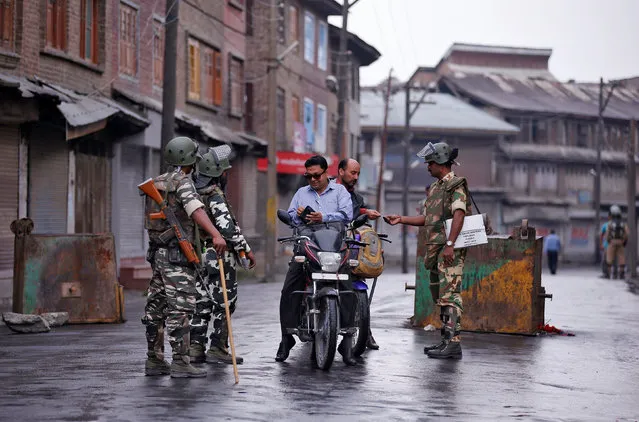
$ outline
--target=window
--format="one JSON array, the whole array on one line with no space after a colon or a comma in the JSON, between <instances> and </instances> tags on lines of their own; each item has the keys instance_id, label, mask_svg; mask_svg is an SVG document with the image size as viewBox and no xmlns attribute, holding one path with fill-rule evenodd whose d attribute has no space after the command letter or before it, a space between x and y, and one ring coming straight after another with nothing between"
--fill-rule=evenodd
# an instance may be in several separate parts
<instances>
[{"instance_id":1,"label":"window","mask_svg":"<svg viewBox=\"0 0 639 422\"><path fill-rule=\"evenodd\" d=\"M188 65L189 69L188 73L189 77L188 85L189 89L188 96L189 100L194 100L201 101L209 105L221 106L223 94L222 87L222 58L219 51L200 42L189 37L188 44Z\"/></svg>"},{"instance_id":2,"label":"window","mask_svg":"<svg viewBox=\"0 0 639 422\"><path fill-rule=\"evenodd\" d=\"M82 59L89 61L93 63L98 63L98 0L82 0L81 7L80 50L80 55Z\"/></svg>"},{"instance_id":3,"label":"window","mask_svg":"<svg viewBox=\"0 0 639 422\"><path fill-rule=\"evenodd\" d=\"M47 46L57 49L62 50L66 49L66 0L47 0Z\"/></svg>"},{"instance_id":4,"label":"window","mask_svg":"<svg viewBox=\"0 0 639 422\"><path fill-rule=\"evenodd\" d=\"M318 68L322 70L327 70L327 61L328 39L328 27L326 22L319 21L318 40L318 45L317 60Z\"/></svg>"},{"instance_id":5,"label":"window","mask_svg":"<svg viewBox=\"0 0 639 422\"><path fill-rule=\"evenodd\" d=\"M162 87L163 83L163 70L164 48L164 42L165 32L163 23L159 20L155 19L153 25L153 84L156 86Z\"/></svg>"},{"instance_id":6,"label":"window","mask_svg":"<svg viewBox=\"0 0 639 422\"><path fill-rule=\"evenodd\" d=\"M243 94L242 90L243 70L243 62L236 58L232 57L229 63L230 96L230 113L236 116L241 116L243 112Z\"/></svg>"},{"instance_id":7,"label":"window","mask_svg":"<svg viewBox=\"0 0 639 422\"><path fill-rule=\"evenodd\" d=\"M299 22L298 9L294 6L289 6L289 40L291 43L295 41L299 41Z\"/></svg>"},{"instance_id":8,"label":"window","mask_svg":"<svg viewBox=\"0 0 639 422\"><path fill-rule=\"evenodd\" d=\"M254 34L254 27L253 18L254 10L254 6L253 4L254 0L246 0L246 35L251 36Z\"/></svg>"},{"instance_id":9,"label":"window","mask_svg":"<svg viewBox=\"0 0 639 422\"><path fill-rule=\"evenodd\" d=\"M577 123L576 125L577 129L577 133L576 146L581 147L587 148L588 146L588 139L589 125L585 123Z\"/></svg>"},{"instance_id":10,"label":"window","mask_svg":"<svg viewBox=\"0 0 639 422\"><path fill-rule=\"evenodd\" d=\"M304 119L303 123L305 128L306 136L306 143L308 150L313 150L314 140L314 127L315 129L314 120L314 104L312 100L305 98L304 101Z\"/></svg>"},{"instance_id":11,"label":"window","mask_svg":"<svg viewBox=\"0 0 639 422\"><path fill-rule=\"evenodd\" d=\"M301 117L300 109L300 105L299 98L293 94L292 99L292 118L294 122L300 122L300 115Z\"/></svg>"},{"instance_id":12,"label":"window","mask_svg":"<svg viewBox=\"0 0 639 422\"><path fill-rule=\"evenodd\" d=\"M13 50L14 32L15 1L16 0L0 0L0 49Z\"/></svg>"},{"instance_id":13,"label":"window","mask_svg":"<svg viewBox=\"0 0 639 422\"><path fill-rule=\"evenodd\" d=\"M245 83L245 106L244 127L246 132L250 133L254 133L253 118L254 109L253 105L254 105L253 83Z\"/></svg>"},{"instance_id":14,"label":"window","mask_svg":"<svg viewBox=\"0 0 639 422\"><path fill-rule=\"evenodd\" d=\"M138 66L138 50L137 33L138 15L136 9L123 3L120 3L120 16L119 61L119 73L133 77L137 76Z\"/></svg>"},{"instance_id":15,"label":"window","mask_svg":"<svg viewBox=\"0 0 639 422\"><path fill-rule=\"evenodd\" d=\"M304 38L304 57L307 62L314 64L315 62L315 19L313 15L308 12L305 13Z\"/></svg>"},{"instance_id":16,"label":"window","mask_svg":"<svg viewBox=\"0 0 639 422\"><path fill-rule=\"evenodd\" d=\"M327 111L326 106L319 104L317 106L316 130L314 150L317 152L323 153L326 152L326 143Z\"/></svg>"},{"instance_id":17,"label":"window","mask_svg":"<svg viewBox=\"0 0 639 422\"><path fill-rule=\"evenodd\" d=\"M288 149L288 143L286 139L286 124L285 107L286 101L285 97L286 95L284 89L277 87L276 110L276 137L277 141L278 149Z\"/></svg>"},{"instance_id":18,"label":"window","mask_svg":"<svg viewBox=\"0 0 639 422\"><path fill-rule=\"evenodd\" d=\"M533 143L541 143L539 144L547 143L547 138L546 121L533 119L532 122L532 129L531 127L532 135L531 133Z\"/></svg>"}]
</instances>

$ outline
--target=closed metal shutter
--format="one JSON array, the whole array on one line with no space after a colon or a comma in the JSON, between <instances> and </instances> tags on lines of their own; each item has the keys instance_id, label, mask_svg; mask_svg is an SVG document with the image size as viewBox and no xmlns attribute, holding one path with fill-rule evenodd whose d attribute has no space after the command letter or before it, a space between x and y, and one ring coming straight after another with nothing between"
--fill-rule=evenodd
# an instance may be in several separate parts
<instances>
[{"instance_id":1,"label":"closed metal shutter","mask_svg":"<svg viewBox=\"0 0 639 422\"><path fill-rule=\"evenodd\" d=\"M14 237L10 229L10 225L18 216L18 197L19 143L19 126L12 126L0 125L0 180L2 180L2 195L0 195L0 272L13 270Z\"/></svg>"},{"instance_id":2,"label":"closed metal shutter","mask_svg":"<svg viewBox=\"0 0 639 422\"><path fill-rule=\"evenodd\" d=\"M67 194L68 188L69 150L66 142L60 133L37 128L32 131L29 147L29 197L28 212L29 216L34 222L34 233L43 234L62 234L67 232Z\"/></svg>"},{"instance_id":3,"label":"closed metal shutter","mask_svg":"<svg viewBox=\"0 0 639 422\"><path fill-rule=\"evenodd\" d=\"M124 258L144 256L145 252L144 231L144 200L139 194L137 185L144 181L145 148L141 147L122 145L121 152L121 163L120 174L118 178L120 185L117 190L120 212L120 255Z\"/></svg>"}]
</instances>

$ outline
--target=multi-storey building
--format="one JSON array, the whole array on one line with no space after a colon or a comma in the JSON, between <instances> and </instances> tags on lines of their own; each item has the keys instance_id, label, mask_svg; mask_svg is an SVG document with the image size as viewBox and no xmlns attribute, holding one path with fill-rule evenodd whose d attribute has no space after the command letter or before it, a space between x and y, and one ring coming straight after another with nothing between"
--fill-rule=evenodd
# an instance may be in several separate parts
<instances>
[{"instance_id":1,"label":"multi-storey building","mask_svg":"<svg viewBox=\"0 0 639 422\"><path fill-rule=\"evenodd\" d=\"M351 94L345 108L345 146L356 145L359 134L358 120L347 117L354 111L358 113L359 68L375 61L379 56L379 52L353 34L348 34L348 60L337 61L338 44L337 39L339 30L328 23L328 17L341 14L341 5L333 0L315 0L261 1L246 1L247 15L247 45L248 57L246 69L247 110L250 117L250 124L247 130L276 144L278 159L278 203L280 208L287 207L295 190L305 183L300 176L304 171L303 162L313 154L322 154L328 158L330 175L335 176L340 157L336 150L337 112L338 107L337 90L338 78L337 71L338 61L349 67L346 84ZM261 177L258 184L260 194L258 203L263 204L266 200L266 177ZM266 160L259 162L259 170L263 172L267 170ZM269 72L274 72L274 86L270 85ZM267 41L274 36L275 40L271 44Z\"/></svg>"},{"instance_id":2,"label":"multi-storey building","mask_svg":"<svg viewBox=\"0 0 639 422\"><path fill-rule=\"evenodd\" d=\"M473 152L472 159L464 159L466 148L462 148L460 159L463 165L457 171L469 176L471 190L488 211L495 226L502 231L526 218L544 235L554 228L564 241L563 259L592 262L595 248L596 226L593 199L596 154L599 83L558 82L547 67L552 50L463 44L454 44L435 67L419 67L410 80L411 87L427 87L430 83L439 91L453 96L517 127L517 135L501 136L498 141ZM616 87L604 113L602 197L598 218L602 222L610 205L616 203L625 208L627 175L625 170L630 120L639 118L639 91L634 78ZM447 139L453 143L461 143L461 137L448 135ZM479 182L490 175L491 184Z\"/></svg>"}]
</instances>

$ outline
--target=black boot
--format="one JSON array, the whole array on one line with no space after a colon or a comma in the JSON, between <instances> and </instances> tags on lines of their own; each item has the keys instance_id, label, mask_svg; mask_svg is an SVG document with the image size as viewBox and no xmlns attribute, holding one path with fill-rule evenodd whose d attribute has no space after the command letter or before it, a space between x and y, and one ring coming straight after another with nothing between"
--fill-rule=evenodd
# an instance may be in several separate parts
<instances>
[{"instance_id":1,"label":"black boot","mask_svg":"<svg viewBox=\"0 0 639 422\"><path fill-rule=\"evenodd\" d=\"M613 274L612 277L613 279L617 279L618 277L618 271L616 265L613 270Z\"/></svg>"},{"instance_id":2,"label":"black boot","mask_svg":"<svg viewBox=\"0 0 639 422\"><path fill-rule=\"evenodd\" d=\"M284 362L288 357L290 351L296 342L293 336L289 334L284 335L278 349L275 360L279 362Z\"/></svg>"},{"instance_id":3,"label":"black boot","mask_svg":"<svg viewBox=\"0 0 639 422\"><path fill-rule=\"evenodd\" d=\"M604 263L603 270L603 278L608 279L610 278L610 266L606 263Z\"/></svg>"},{"instance_id":4,"label":"black boot","mask_svg":"<svg viewBox=\"0 0 639 422\"><path fill-rule=\"evenodd\" d=\"M462 359L462 351L459 337L461 328L459 323L460 317L460 311L451 306L444 306L442 310L443 330L444 334L443 339L443 346L441 347L429 350L425 353L431 358L444 359Z\"/></svg>"},{"instance_id":5,"label":"black boot","mask_svg":"<svg viewBox=\"0 0 639 422\"><path fill-rule=\"evenodd\" d=\"M625 280L625 267L621 266L619 270L619 279L624 280Z\"/></svg>"},{"instance_id":6,"label":"black boot","mask_svg":"<svg viewBox=\"0 0 639 422\"><path fill-rule=\"evenodd\" d=\"M370 328L369 329L369 334L366 346L368 349L375 350L379 350L379 346L376 342L372 335Z\"/></svg>"},{"instance_id":7,"label":"black boot","mask_svg":"<svg viewBox=\"0 0 639 422\"><path fill-rule=\"evenodd\" d=\"M343 361L346 365L351 366L357 365L357 361L353 358L352 349L352 334L344 334L343 339L338 347L338 352L342 355Z\"/></svg>"},{"instance_id":8,"label":"black boot","mask_svg":"<svg viewBox=\"0 0 639 422\"><path fill-rule=\"evenodd\" d=\"M429 358L444 359L462 359L462 353L461 342L449 341L442 348L429 351L427 354Z\"/></svg>"}]
</instances>

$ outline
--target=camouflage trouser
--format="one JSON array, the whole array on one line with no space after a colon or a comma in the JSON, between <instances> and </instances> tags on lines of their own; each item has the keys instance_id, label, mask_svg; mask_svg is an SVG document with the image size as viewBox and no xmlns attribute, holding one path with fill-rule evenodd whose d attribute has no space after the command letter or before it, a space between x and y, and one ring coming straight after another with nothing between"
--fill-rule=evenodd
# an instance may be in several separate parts
<instances>
[{"instance_id":1,"label":"camouflage trouser","mask_svg":"<svg viewBox=\"0 0 639 422\"><path fill-rule=\"evenodd\" d=\"M461 330L461 316L463 312L463 306L461 294L463 272L466 254L466 249L455 249L453 262L451 266L446 266L444 262L443 253L444 247L439 248L429 248L429 255L426 262L432 262L436 267L430 269L430 276L431 292L434 299L436 298L437 305L441 307L441 318L444 325L442 332L448 330L452 335L453 340L458 340L459 333ZM448 311L445 307L451 307Z\"/></svg>"},{"instance_id":2,"label":"camouflage trouser","mask_svg":"<svg viewBox=\"0 0 639 422\"><path fill-rule=\"evenodd\" d=\"M204 264L208 273L206 288L198 279L196 286L199 294L197 300L195 313L191 321L191 344L199 344L205 347L207 342L207 335L209 324L212 318L213 324L211 335L211 346L228 347L227 341L228 335L223 293L221 285L220 269L218 263L217 254L213 248L207 248L203 257ZM223 260L230 314L234 313L237 297L236 260L234 253L226 251Z\"/></svg>"},{"instance_id":3,"label":"camouflage trouser","mask_svg":"<svg viewBox=\"0 0 639 422\"><path fill-rule=\"evenodd\" d=\"M174 355L188 355L190 340L189 320L195 309L197 293L195 286L195 271L190 268L169 263L167 249L161 248L156 251L152 264L153 273L148 290L147 301L145 308L145 313L142 322L146 327L146 336L150 354L155 353L159 358L163 358L163 334L165 325L171 347Z\"/></svg>"}]
</instances>

